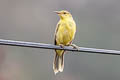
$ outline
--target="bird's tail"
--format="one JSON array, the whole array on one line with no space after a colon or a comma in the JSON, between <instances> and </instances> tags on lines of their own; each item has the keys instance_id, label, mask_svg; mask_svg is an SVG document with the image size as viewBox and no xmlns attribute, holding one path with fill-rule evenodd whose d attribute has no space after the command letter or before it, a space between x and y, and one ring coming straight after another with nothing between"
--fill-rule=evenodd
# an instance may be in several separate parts
<instances>
[{"instance_id":1,"label":"bird's tail","mask_svg":"<svg viewBox=\"0 0 120 80\"><path fill-rule=\"evenodd\" d=\"M57 53L58 49L56 52L55 58L53 64L53 69L55 74L59 73L57 72L62 72L64 68L64 51L63 50L59 50L61 53L61 55L60 55Z\"/></svg>"}]
</instances>

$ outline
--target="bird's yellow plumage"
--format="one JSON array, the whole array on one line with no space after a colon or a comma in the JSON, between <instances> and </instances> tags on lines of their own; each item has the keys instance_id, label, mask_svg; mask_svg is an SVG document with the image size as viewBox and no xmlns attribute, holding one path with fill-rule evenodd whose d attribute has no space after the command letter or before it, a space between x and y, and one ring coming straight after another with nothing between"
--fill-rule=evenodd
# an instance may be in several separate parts
<instances>
[{"instance_id":1,"label":"bird's yellow plumage","mask_svg":"<svg viewBox=\"0 0 120 80\"><path fill-rule=\"evenodd\" d=\"M76 30L76 25L73 19L71 14L67 11L65 10L61 10L63 11L56 11L56 12L60 17L60 21L58 22L57 27L55 33L55 45L60 45L61 47L68 46L72 45L72 41L74 38ZM62 72L64 68L64 50L55 50L56 52L55 61L54 59L53 67L55 74L59 72L59 71Z\"/></svg>"}]
</instances>

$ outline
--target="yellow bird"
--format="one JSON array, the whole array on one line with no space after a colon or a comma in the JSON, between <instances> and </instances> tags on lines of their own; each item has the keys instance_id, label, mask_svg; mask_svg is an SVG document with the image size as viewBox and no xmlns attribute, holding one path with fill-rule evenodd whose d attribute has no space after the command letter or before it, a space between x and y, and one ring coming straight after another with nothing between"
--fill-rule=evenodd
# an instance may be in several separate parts
<instances>
[{"instance_id":1,"label":"yellow bird","mask_svg":"<svg viewBox=\"0 0 120 80\"><path fill-rule=\"evenodd\" d=\"M55 31L55 35L54 44L57 45L62 46L60 47L69 46L74 46L72 47L76 48L76 45L72 44L72 42L74 38L76 31L76 25L74 20L73 19L72 15L70 14L71 13L65 10L61 10L63 11L54 11L59 15L60 19L58 23ZM62 72L64 68L64 52L66 51L62 50L55 50L56 53L55 58L53 64L53 69L55 74L59 72Z\"/></svg>"}]
</instances>

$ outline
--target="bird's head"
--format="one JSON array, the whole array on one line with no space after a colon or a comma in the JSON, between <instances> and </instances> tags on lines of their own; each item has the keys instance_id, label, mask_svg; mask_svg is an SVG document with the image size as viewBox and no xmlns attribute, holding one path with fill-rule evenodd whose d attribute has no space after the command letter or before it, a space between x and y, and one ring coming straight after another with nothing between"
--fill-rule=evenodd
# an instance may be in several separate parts
<instances>
[{"instance_id":1,"label":"bird's head","mask_svg":"<svg viewBox=\"0 0 120 80\"><path fill-rule=\"evenodd\" d=\"M56 13L60 16L61 19L65 19L72 18L72 15L70 14L71 13L65 10L60 10L62 11L53 11Z\"/></svg>"}]
</instances>

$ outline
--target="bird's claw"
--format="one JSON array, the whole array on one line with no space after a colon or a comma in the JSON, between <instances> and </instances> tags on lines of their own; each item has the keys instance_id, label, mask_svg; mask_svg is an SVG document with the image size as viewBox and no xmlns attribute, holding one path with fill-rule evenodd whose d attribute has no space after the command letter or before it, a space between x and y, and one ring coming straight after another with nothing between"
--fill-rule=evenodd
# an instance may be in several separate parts
<instances>
[{"instance_id":1,"label":"bird's claw","mask_svg":"<svg viewBox=\"0 0 120 80\"><path fill-rule=\"evenodd\" d=\"M59 44L60 47L63 48L64 48L64 45L63 44Z\"/></svg>"},{"instance_id":2,"label":"bird's claw","mask_svg":"<svg viewBox=\"0 0 120 80\"><path fill-rule=\"evenodd\" d=\"M70 46L71 46L75 49L79 50L79 46L78 46L74 44L70 44Z\"/></svg>"}]
</instances>

